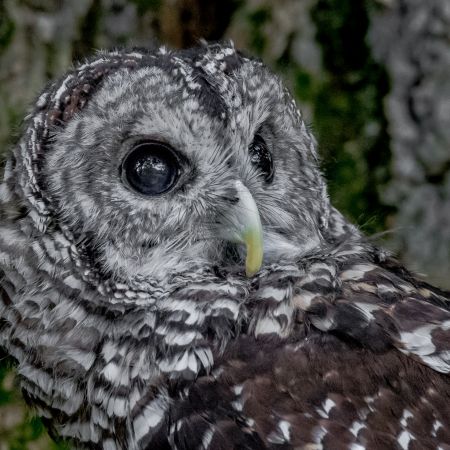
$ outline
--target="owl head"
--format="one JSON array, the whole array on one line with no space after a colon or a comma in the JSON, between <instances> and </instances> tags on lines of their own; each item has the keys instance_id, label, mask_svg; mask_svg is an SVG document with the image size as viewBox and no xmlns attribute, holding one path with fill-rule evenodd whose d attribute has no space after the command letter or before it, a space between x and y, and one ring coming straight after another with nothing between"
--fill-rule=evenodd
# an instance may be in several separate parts
<instances>
[{"instance_id":1,"label":"owl head","mask_svg":"<svg viewBox=\"0 0 450 450\"><path fill-rule=\"evenodd\" d=\"M19 185L23 201L41 232L57 227L102 276L128 280L138 277L156 280L195 268L220 269L253 275L264 264L297 259L325 244L329 236L328 221L331 211L324 182L318 169L315 143L291 97L279 79L260 62L242 55L230 44L211 44L191 50L169 51L164 48L102 53L71 71L42 94L27 121L25 134L7 171Z\"/></svg>"},{"instance_id":2,"label":"owl head","mask_svg":"<svg viewBox=\"0 0 450 450\"><path fill-rule=\"evenodd\" d=\"M288 336L295 326L294 284L303 267L296 262L329 251L352 233L357 233L330 204L318 165L315 143L293 101L279 79L260 62L242 55L229 44L212 44L190 50L170 51L165 49L104 52L78 66L46 88L25 121L23 136L6 163L4 181L0 186L0 344L17 360L22 389L54 434L79 442L82 449L103 441L105 448L144 448L159 431L168 439L164 424L171 404L167 390L172 380L186 382L214 370L230 340L242 333L252 336L269 335Z\"/></svg>"}]
</instances>

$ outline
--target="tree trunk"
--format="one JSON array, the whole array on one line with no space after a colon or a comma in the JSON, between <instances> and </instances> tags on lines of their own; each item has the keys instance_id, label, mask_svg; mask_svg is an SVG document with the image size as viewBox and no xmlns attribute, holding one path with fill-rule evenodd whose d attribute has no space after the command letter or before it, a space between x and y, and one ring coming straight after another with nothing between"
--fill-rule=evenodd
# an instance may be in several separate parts
<instances>
[{"instance_id":1,"label":"tree trunk","mask_svg":"<svg viewBox=\"0 0 450 450\"><path fill-rule=\"evenodd\" d=\"M450 5L448 0L393 0L385 2L387 6L373 15L370 39L375 56L386 66L390 76L391 88L385 104L392 144L392 179L383 195L386 202L397 207L394 242L397 249L410 267L426 275L428 280L442 286L450 287L450 69Z\"/></svg>"}]
</instances>

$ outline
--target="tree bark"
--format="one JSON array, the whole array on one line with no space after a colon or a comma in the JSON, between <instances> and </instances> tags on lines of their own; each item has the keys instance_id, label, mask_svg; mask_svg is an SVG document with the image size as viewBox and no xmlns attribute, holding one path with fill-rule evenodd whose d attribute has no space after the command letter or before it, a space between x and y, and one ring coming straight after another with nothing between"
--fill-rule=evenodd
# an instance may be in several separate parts
<instances>
[{"instance_id":1,"label":"tree bark","mask_svg":"<svg viewBox=\"0 0 450 450\"><path fill-rule=\"evenodd\" d=\"M427 275L426 280L450 288L450 98L450 3L446 0L391 0L373 16L370 40L375 55L386 67L390 75L391 87L385 105L392 142L392 180L382 195L386 202L396 206L394 245L411 268Z\"/></svg>"}]
</instances>

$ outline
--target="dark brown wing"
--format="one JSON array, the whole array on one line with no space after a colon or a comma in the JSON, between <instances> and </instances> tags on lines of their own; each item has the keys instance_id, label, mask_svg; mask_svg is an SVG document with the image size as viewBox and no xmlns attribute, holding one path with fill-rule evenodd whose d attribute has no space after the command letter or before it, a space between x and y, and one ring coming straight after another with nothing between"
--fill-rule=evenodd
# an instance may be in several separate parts
<instances>
[{"instance_id":1,"label":"dark brown wing","mask_svg":"<svg viewBox=\"0 0 450 450\"><path fill-rule=\"evenodd\" d=\"M229 346L217 368L215 376L203 377L185 391L183 398L177 401L172 415L173 423L169 438L176 441L179 449L207 448L212 449L286 449L295 448L318 449L408 448L433 449L450 445L450 383L447 377L412 359L393 348L375 352L329 333L312 330L304 341L291 343L273 336L260 339L241 337Z\"/></svg>"},{"instance_id":2,"label":"dark brown wing","mask_svg":"<svg viewBox=\"0 0 450 450\"><path fill-rule=\"evenodd\" d=\"M306 313L307 318L319 329L352 339L365 347L375 351L392 346L439 372L448 374L450 370L450 294L415 279L404 269L391 260L384 265L357 261L343 264L337 268L340 286L331 300L329 296L317 297L311 304Z\"/></svg>"},{"instance_id":3,"label":"dark brown wing","mask_svg":"<svg viewBox=\"0 0 450 450\"><path fill-rule=\"evenodd\" d=\"M260 337L241 336L231 342L222 357L216 359L215 371L183 390L183 397L177 398L171 418L174 422L167 433L180 449L204 448L217 449L289 449L293 448L320 449L433 449L450 447L450 378L448 374L450 353L450 315L448 298L445 293L418 281L392 260L379 264L362 256L349 257L345 250L341 261L338 254L332 265L329 261L313 261L295 283L293 302L297 309L297 320L289 336L284 338L275 333Z\"/></svg>"}]
</instances>

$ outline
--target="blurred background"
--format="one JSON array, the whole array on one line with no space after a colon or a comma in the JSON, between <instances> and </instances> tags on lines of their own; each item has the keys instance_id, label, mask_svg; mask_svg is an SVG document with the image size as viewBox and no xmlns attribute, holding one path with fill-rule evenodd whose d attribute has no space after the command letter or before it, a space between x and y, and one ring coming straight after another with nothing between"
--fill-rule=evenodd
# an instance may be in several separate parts
<instances>
[{"instance_id":1,"label":"blurred background","mask_svg":"<svg viewBox=\"0 0 450 450\"><path fill-rule=\"evenodd\" d=\"M282 77L293 93L316 135L333 203L368 234L378 234L378 241L398 254L404 263L427 281L450 289L450 2L446 0L74 0L0 0L0 153L6 152L19 133L20 122L29 104L49 79L61 74L76 60L81 60L96 49L118 46L143 46L158 42L174 47L189 47L202 38L209 40L232 39L236 46L260 57ZM0 356L0 450L41 449L65 448L50 442L40 422L23 407L8 361Z\"/></svg>"}]
</instances>

